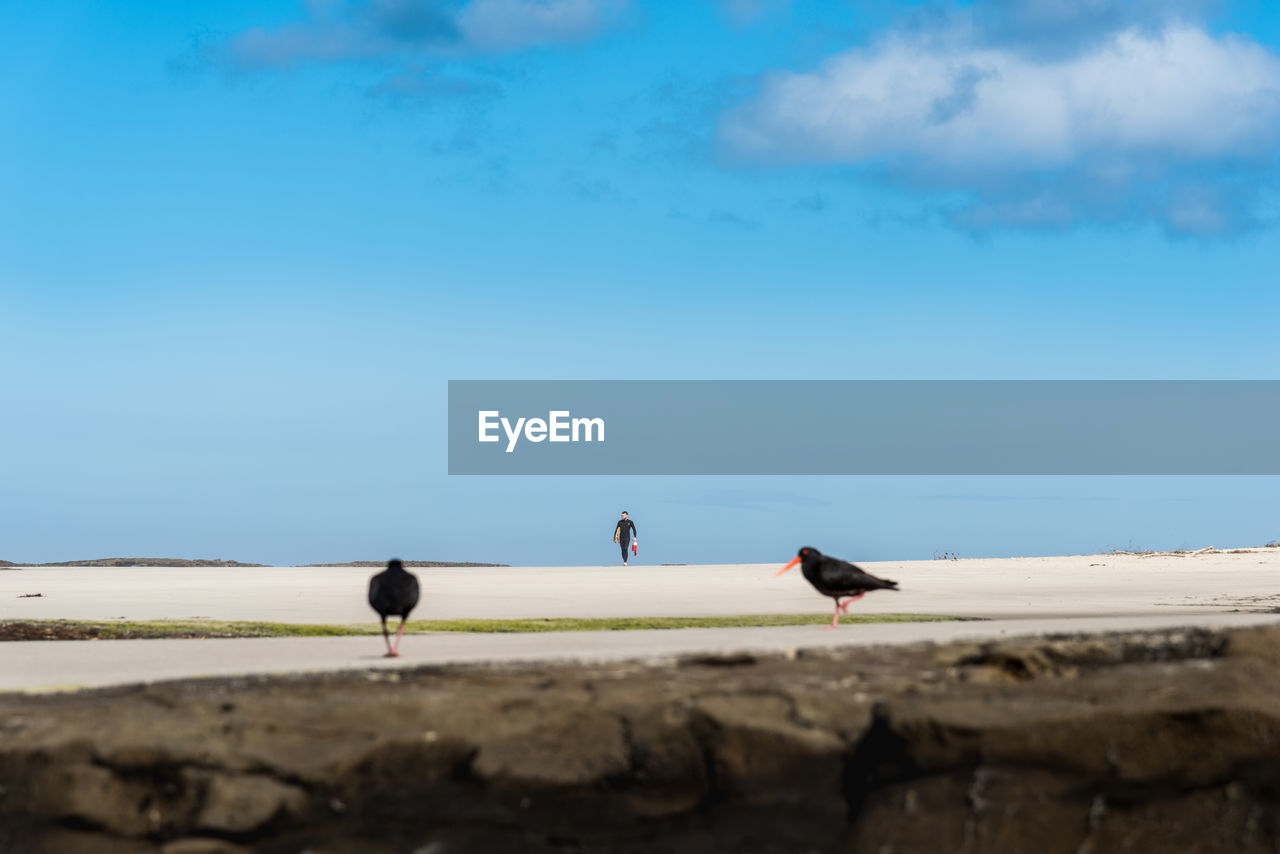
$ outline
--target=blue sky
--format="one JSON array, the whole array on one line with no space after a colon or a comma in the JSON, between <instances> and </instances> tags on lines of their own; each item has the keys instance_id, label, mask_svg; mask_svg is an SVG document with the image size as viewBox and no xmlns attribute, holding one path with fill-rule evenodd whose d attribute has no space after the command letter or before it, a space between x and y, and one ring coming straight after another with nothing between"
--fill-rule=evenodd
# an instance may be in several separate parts
<instances>
[{"instance_id":1,"label":"blue sky","mask_svg":"<svg viewBox=\"0 0 1280 854\"><path fill-rule=\"evenodd\" d=\"M1047 0L906 3L751 0L673 4L629 0L280 0L268 3L44 3L0 11L0 392L0 559L33 561L157 554L291 563L391 556L548 564L609 562L616 511L631 509L651 562L784 560L803 542L857 559L915 558L946 550L972 556L1257 543L1280 537L1280 499L1275 478L451 478L446 475L444 412L447 379L638 378L1277 378L1277 174L1280 139L1280 15L1260 1Z\"/></svg>"}]
</instances>

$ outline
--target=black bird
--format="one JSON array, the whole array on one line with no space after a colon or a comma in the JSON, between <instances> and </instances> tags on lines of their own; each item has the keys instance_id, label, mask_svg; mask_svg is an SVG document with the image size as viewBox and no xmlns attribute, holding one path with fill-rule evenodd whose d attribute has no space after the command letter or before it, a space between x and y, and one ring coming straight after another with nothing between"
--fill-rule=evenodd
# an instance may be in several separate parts
<instances>
[{"instance_id":1,"label":"black bird","mask_svg":"<svg viewBox=\"0 0 1280 854\"><path fill-rule=\"evenodd\" d=\"M873 576L851 563L824 555L812 547L802 547L793 559L775 574L780 575L790 569L797 563L801 563L803 575L818 592L834 599L836 606L830 629L837 628L839 615L847 612L848 606L868 592L879 589L898 590L897 582Z\"/></svg>"},{"instance_id":2,"label":"black bird","mask_svg":"<svg viewBox=\"0 0 1280 854\"><path fill-rule=\"evenodd\" d=\"M368 601L381 618L383 636L387 646L386 657L399 657L398 648L409 614L419 602L420 590L418 578L405 570L400 559L391 559L386 570L375 575L370 579ZM387 617L396 615L402 618L396 636L395 647L391 644L387 627Z\"/></svg>"}]
</instances>

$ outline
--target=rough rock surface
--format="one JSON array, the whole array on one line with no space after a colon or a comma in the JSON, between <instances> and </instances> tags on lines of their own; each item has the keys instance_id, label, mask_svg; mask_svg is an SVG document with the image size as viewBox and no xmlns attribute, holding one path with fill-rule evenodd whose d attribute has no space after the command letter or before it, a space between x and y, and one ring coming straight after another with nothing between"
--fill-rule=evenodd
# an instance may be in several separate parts
<instances>
[{"instance_id":1,"label":"rough rock surface","mask_svg":"<svg viewBox=\"0 0 1280 854\"><path fill-rule=\"evenodd\" d=\"M310 677L188 681L65 695L0 695L0 851L126 854L448 854L466 851L593 852L913 852L1277 851L1280 844L1280 626L1226 633L1200 630L642 663L578 666L462 667Z\"/></svg>"}]
</instances>

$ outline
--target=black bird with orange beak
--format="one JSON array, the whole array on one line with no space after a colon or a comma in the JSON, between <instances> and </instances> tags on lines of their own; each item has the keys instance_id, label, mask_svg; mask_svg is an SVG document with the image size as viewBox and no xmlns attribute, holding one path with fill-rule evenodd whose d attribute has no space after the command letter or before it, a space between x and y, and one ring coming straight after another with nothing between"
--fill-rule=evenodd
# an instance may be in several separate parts
<instances>
[{"instance_id":1,"label":"black bird with orange beak","mask_svg":"<svg viewBox=\"0 0 1280 854\"><path fill-rule=\"evenodd\" d=\"M803 575L818 592L834 599L835 611L829 630L837 628L840 614L846 613L849 605L871 591L880 589L898 590L897 582L876 577L867 573L854 564L824 555L812 547L802 547L794 558L775 574L779 576L800 562Z\"/></svg>"}]
</instances>

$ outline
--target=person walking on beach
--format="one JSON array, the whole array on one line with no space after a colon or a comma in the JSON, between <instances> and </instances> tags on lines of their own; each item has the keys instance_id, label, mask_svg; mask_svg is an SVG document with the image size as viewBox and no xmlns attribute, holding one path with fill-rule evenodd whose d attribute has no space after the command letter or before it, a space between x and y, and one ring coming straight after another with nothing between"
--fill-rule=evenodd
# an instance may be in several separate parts
<instances>
[{"instance_id":1,"label":"person walking on beach","mask_svg":"<svg viewBox=\"0 0 1280 854\"><path fill-rule=\"evenodd\" d=\"M638 546L638 539L634 523L629 519L627 511L622 511L621 518L617 524L613 537L614 543L620 543L623 565L627 567L628 549L633 537Z\"/></svg>"}]
</instances>

